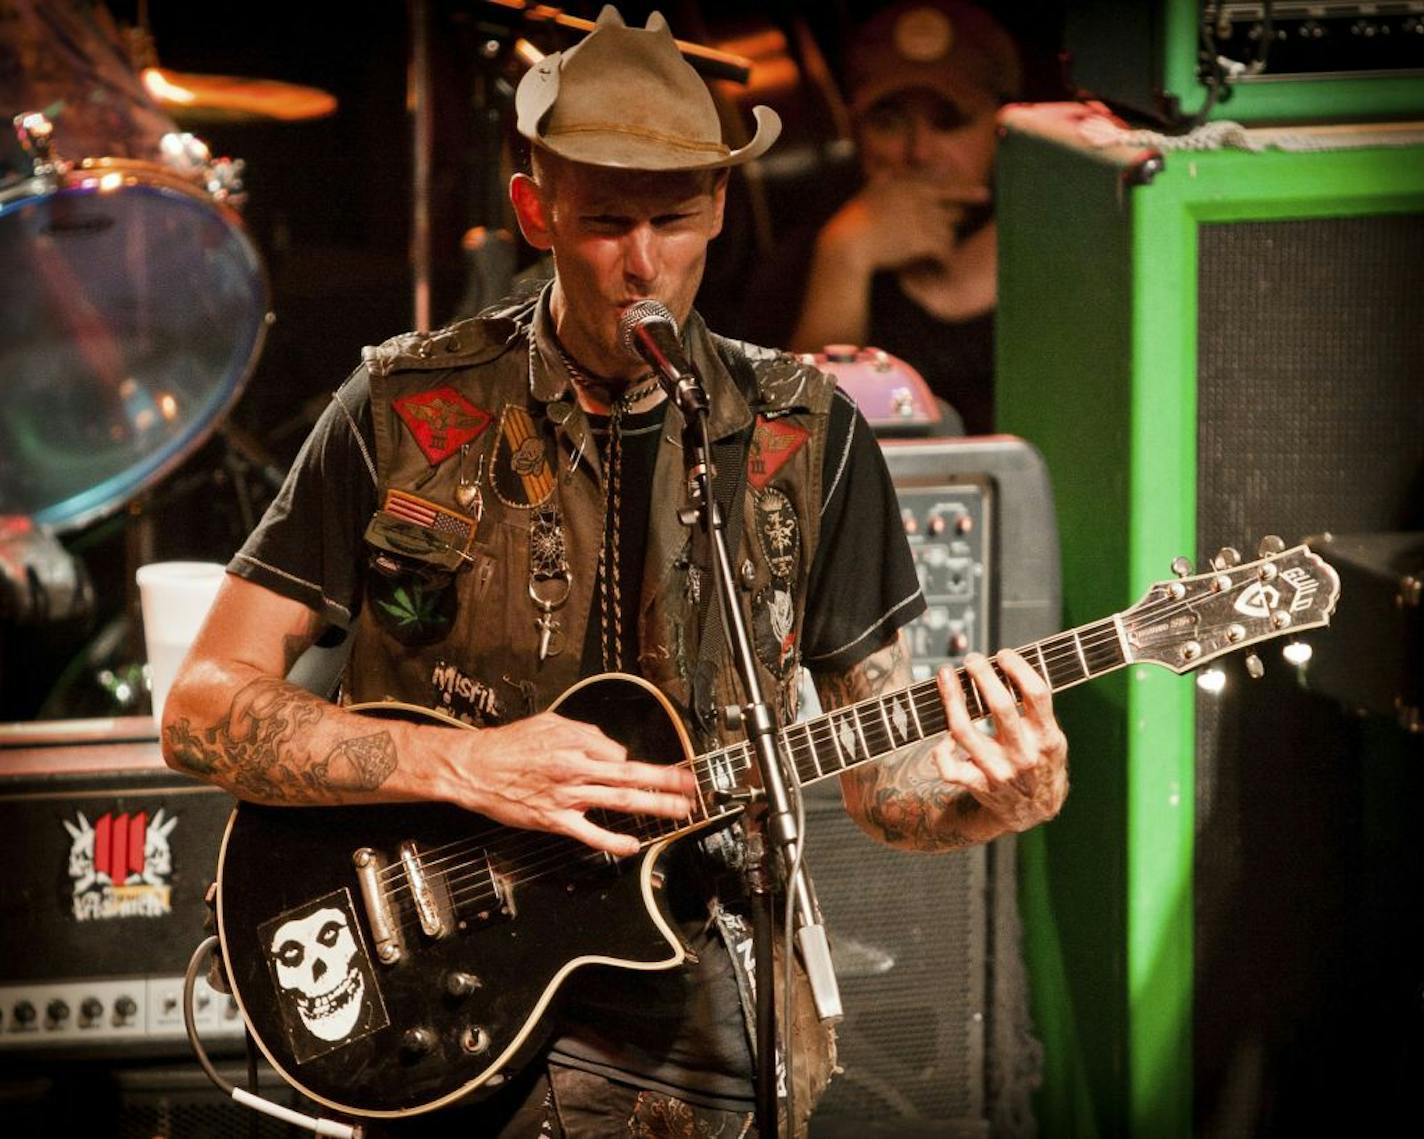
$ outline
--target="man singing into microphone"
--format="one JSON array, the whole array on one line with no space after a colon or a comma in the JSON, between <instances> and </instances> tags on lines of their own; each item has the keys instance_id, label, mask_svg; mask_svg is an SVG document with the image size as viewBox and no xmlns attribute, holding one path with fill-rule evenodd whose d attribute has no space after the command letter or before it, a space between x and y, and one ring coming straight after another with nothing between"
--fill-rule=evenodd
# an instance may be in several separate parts
<instances>
[{"instance_id":1,"label":"man singing into microphone","mask_svg":"<svg viewBox=\"0 0 1424 1139\"><path fill-rule=\"evenodd\" d=\"M681 331L681 351L706 388L720 479L730 479L732 559L764 693L784 722L796 714L798 669L808 667L828 709L910 684L909 658L898 631L923 608L888 474L864 420L830 378L786 355L713 336L692 308L709 243L722 226L728 168L764 153L780 130L775 115L758 107L756 137L739 150L724 144L710 92L680 55L661 15L634 30L609 6L585 40L531 69L517 89L518 130L532 143L531 172L514 176L509 192L526 241L553 256L555 279L536 296L430 334L410 334L368 350L315 429L277 501L233 562L212 613L166 703L162 739L169 763L255 802L291 805L441 800L513 827L566 835L618 858L636 853L637 840L600 824L611 811L671 820L700 817L699 790L686 769L631 754L598 728L545 710L580 677L623 671L652 682L682 714L699 751L742 738L715 710L745 702L716 612L707 542L679 516L687 504L683 419L645 362L620 341L620 318L635 302L660 301ZM694 956L663 972L583 965L562 983L548 1012L548 1047L469 1111L474 1121L439 1133L515 1136L736 1136L752 1134L753 1074L744 970L739 830L679 841L661 861L668 905ZM952 674L939 679L949 732L842 775L846 808L875 839L912 850L954 850L1053 818L1066 796L1066 748L1044 681L1008 651L997 657L1007 684L981 656L965 664L995 720L995 736L976 729ZM801 993L792 1055L798 1134L833 1067L833 1045ZM337 705L285 681L295 659L332 625L353 641ZM367 717L340 705L387 698L436 708L472 726L463 732Z\"/></svg>"}]
</instances>

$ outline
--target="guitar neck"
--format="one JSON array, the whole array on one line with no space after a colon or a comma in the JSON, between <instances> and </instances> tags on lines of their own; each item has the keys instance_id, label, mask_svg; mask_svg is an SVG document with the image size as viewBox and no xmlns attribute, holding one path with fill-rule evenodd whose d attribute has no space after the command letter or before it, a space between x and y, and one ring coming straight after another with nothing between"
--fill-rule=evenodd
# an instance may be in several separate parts
<instances>
[{"instance_id":1,"label":"guitar neck","mask_svg":"<svg viewBox=\"0 0 1424 1139\"><path fill-rule=\"evenodd\" d=\"M783 752L792 761L800 784L809 785L883 757L906 746L941 735L949 730L936 680L931 679L787 726L781 733ZM1121 619L1118 615L1032 643L1018 650L1055 693L1125 666L1129 662ZM741 811L740 803L726 801L726 794L745 785L745 775L754 764L750 745L744 742L697 757L692 763L709 819ZM955 671L964 692L969 715L976 720L989 716L989 707L964 668Z\"/></svg>"}]
</instances>

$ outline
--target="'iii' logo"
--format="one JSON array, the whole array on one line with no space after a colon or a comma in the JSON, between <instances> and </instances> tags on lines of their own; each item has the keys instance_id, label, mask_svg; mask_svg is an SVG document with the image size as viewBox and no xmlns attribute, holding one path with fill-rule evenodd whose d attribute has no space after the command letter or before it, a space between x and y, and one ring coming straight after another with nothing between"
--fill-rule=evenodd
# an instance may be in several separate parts
<instances>
[{"instance_id":1,"label":"'iii' logo","mask_svg":"<svg viewBox=\"0 0 1424 1139\"><path fill-rule=\"evenodd\" d=\"M71 839L67 871L73 883L72 907L75 918L80 921L132 917L158 917L171 913L171 893L172 855L168 837L179 822L176 817L166 818L162 807L150 818L146 812L107 812L91 823L82 811L76 812L76 821L61 820Z\"/></svg>"}]
</instances>

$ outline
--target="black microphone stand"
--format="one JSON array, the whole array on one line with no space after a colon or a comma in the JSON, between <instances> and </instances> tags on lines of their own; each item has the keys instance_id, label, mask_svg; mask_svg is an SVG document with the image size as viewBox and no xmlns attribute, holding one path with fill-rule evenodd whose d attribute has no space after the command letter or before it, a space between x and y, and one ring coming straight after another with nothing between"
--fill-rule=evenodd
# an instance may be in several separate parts
<instances>
[{"instance_id":1,"label":"black microphone stand","mask_svg":"<svg viewBox=\"0 0 1424 1139\"><path fill-rule=\"evenodd\" d=\"M713 492L712 448L708 423L709 400L698 376L659 359L657 368L665 391L684 416L685 436L694 444L688 451L688 495L693 505L682 518L687 525L700 524L708 535L713 553L714 585L724 628L748 699L746 706L726 709L745 732L758 763L762 788L746 792L747 816L752 828L747 846L747 879L752 897L756 987L757 1059L756 1097L758 1134L764 1139L775 1139L778 1133L774 961L774 901L765 833L782 860L799 915L798 939L821 1019L839 1019L842 1013L824 930L808 875L800 864L798 824L784 774L780 727L761 690L746 622L740 608L725 535L725 523ZM792 1107L791 1023L785 1026L788 1103ZM789 1109L788 1123L793 1134L796 1120ZM792 985L788 962L788 992Z\"/></svg>"}]
</instances>

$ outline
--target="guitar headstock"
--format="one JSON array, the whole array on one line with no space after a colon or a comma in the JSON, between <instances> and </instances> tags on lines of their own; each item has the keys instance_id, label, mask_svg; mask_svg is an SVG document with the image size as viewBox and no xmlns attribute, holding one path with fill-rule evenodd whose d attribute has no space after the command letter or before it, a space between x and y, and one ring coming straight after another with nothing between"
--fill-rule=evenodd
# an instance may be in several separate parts
<instances>
[{"instance_id":1,"label":"guitar headstock","mask_svg":"<svg viewBox=\"0 0 1424 1139\"><path fill-rule=\"evenodd\" d=\"M1333 568L1303 544L1287 549L1279 538L1267 538L1261 543L1259 560L1243 564L1234 550L1224 549L1213 561L1213 571L1192 575L1184 558L1172 563L1178 579L1158 583L1134 606L1120 614L1132 661L1157 663L1183 674L1206 662L1255 643L1328 624L1339 596L1339 578Z\"/></svg>"}]
</instances>

